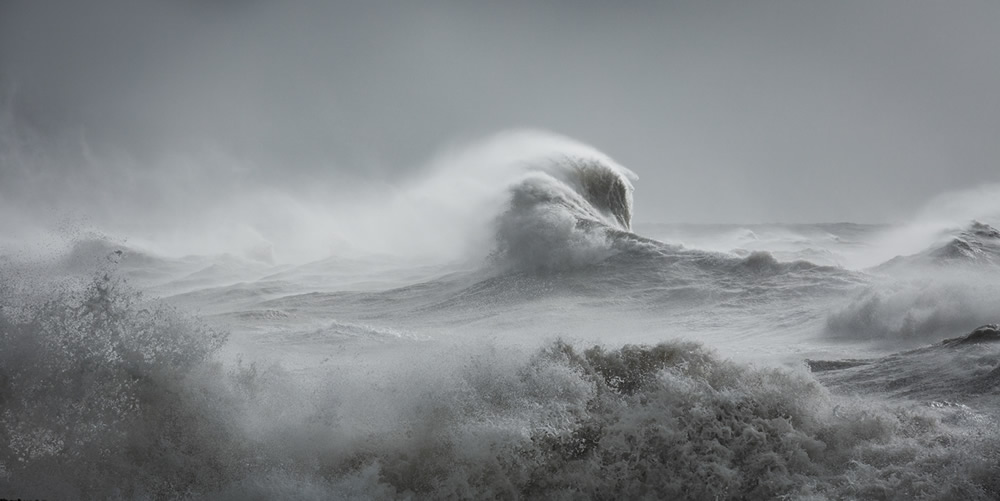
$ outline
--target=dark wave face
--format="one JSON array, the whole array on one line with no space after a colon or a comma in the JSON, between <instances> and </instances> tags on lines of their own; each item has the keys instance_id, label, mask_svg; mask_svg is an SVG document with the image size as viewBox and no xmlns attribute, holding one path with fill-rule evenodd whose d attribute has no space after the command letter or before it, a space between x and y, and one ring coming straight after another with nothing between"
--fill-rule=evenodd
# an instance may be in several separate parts
<instances>
[{"instance_id":1,"label":"dark wave face","mask_svg":"<svg viewBox=\"0 0 1000 501\"><path fill-rule=\"evenodd\" d=\"M623 174L603 167L601 163L569 160L575 171L575 179L589 203L602 212L611 214L623 230L631 230L632 208L632 195L633 187Z\"/></svg>"}]
</instances>

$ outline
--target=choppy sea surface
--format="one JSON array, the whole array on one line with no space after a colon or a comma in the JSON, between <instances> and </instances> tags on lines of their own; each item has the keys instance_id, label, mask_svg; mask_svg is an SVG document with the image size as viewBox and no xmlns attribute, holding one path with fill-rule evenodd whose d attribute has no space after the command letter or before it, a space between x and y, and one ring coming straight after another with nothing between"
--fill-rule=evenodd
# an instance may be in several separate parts
<instances>
[{"instance_id":1,"label":"choppy sea surface","mask_svg":"<svg viewBox=\"0 0 1000 501\"><path fill-rule=\"evenodd\" d=\"M326 258L281 264L265 252L176 256L104 234L78 234L44 255L9 246L0 253L0 497L120 499L997 499L1000 493L1000 333L994 323L1000 322L1000 234L989 217L931 224L657 224L633 211L643 188L633 173L585 146L547 143L546 151L476 178L495 186L495 202L475 205L473 250L438 259L399 253L333 252ZM443 240L461 231L439 227Z\"/></svg>"}]
</instances>

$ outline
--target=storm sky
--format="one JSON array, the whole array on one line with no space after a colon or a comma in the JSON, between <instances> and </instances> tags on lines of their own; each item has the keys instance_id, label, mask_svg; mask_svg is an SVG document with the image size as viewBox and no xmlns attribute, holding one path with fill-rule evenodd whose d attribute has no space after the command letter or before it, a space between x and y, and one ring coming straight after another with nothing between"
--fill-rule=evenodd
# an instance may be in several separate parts
<instances>
[{"instance_id":1,"label":"storm sky","mask_svg":"<svg viewBox=\"0 0 1000 501\"><path fill-rule=\"evenodd\" d=\"M366 178L388 183L412 174L439 151L510 128L529 127L553 131L592 144L638 174L635 219L640 222L881 222L901 219L938 193L1000 180L1000 1L878 1L590 2L262 2L170 0L99 0L86 2L12 1L0 2L0 92L7 142L58 153L25 167L6 155L0 168L0 195L22 203L83 203L80 185L91 191L132 189L149 205L172 203L153 186L139 187L144 170L160 170L158 180L181 178L264 182L292 186L329 184L340 190ZM198 161L220 155L243 167L213 170ZM93 181L104 176L125 177L126 181Z\"/></svg>"}]
</instances>

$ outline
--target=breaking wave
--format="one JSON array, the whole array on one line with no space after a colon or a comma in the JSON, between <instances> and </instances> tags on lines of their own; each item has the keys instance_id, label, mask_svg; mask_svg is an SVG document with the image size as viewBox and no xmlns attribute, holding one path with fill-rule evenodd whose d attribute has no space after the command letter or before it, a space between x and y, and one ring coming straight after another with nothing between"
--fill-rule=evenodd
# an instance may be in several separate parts
<instances>
[{"instance_id":1,"label":"breaking wave","mask_svg":"<svg viewBox=\"0 0 1000 501\"><path fill-rule=\"evenodd\" d=\"M657 345L582 349L560 340L530 352L492 346L424 353L405 365L303 378L275 366L221 362L218 353L227 337L165 306L144 299L110 273L101 273L83 287L44 291L47 301L22 301L8 289L0 292L0 400L0 496L57 498L292 497L299 499L358 498L629 498L766 499L780 497L991 499L999 493L996 423L945 407L888 404L831 394L805 371L759 369L726 361L695 343L670 342Z\"/></svg>"},{"instance_id":2,"label":"breaking wave","mask_svg":"<svg viewBox=\"0 0 1000 501\"><path fill-rule=\"evenodd\" d=\"M995 320L1000 306L1000 232L988 225L973 221L967 228L947 233L943 242L915 255L895 258L873 269L874 279L871 285L859 293L848 303L830 313L827 319L827 331L835 337L894 342L926 342L967 331L975 327Z\"/></svg>"},{"instance_id":3,"label":"breaking wave","mask_svg":"<svg viewBox=\"0 0 1000 501\"><path fill-rule=\"evenodd\" d=\"M951 270L945 275L931 275L879 283L862 292L847 304L829 314L827 320L827 331L835 337L858 340L870 340L892 343L922 343L963 332L994 320L1000 310L1000 290L995 282L984 281L982 276Z\"/></svg>"},{"instance_id":4,"label":"breaking wave","mask_svg":"<svg viewBox=\"0 0 1000 501\"><path fill-rule=\"evenodd\" d=\"M1000 231L985 223L973 220L968 226L961 230L946 231L942 235L944 242L933 246L915 255L895 258L877 267L876 270L892 273L900 268L918 266L1000 266Z\"/></svg>"},{"instance_id":5,"label":"breaking wave","mask_svg":"<svg viewBox=\"0 0 1000 501\"><path fill-rule=\"evenodd\" d=\"M560 155L533 162L527 174L509 189L510 200L496 222L497 247L493 257L515 269L548 271L571 268L599 261L613 254L612 239L615 233L629 232L631 228L633 187L630 178L633 174L605 157Z\"/></svg>"}]
</instances>

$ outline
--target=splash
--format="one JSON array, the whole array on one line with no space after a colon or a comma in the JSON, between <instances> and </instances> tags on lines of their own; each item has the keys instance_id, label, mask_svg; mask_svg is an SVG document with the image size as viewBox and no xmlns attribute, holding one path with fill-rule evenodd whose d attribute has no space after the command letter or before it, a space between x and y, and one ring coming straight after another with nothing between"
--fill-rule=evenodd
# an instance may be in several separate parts
<instances>
[{"instance_id":1,"label":"splash","mask_svg":"<svg viewBox=\"0 0 1000 501\"><path fill-rule=\"evenodd\" d=\"M334 372L312 382L278 367L220 363L216 355L225 337L176 312L144 300L112 275L100 274L84 288L56 292L45 303L22 303L6 292L0 315L0 395L5 403L0 428L0 494L57 498L290 497L313 499L353 497L408 498L524 498L609 497L704 498L847 497L903 499L918 497L989 499L998 494L995 424L968 419L968 412L950 407L914 407L832 395L805 372L756 368L729 362L694 343L671 342L650 346L580 348L559 340L529 352L487 346L432 354L434 365L407 364L360 373Z\"/></svg>"},{"instance_id":2,"label":"splash","mask_svg":"<svg viewBox=\"0 0 1000 501\"><path fill-rule=\"evenodd\" d=\"M942 194L930 201L907 222L889 229L860 255L853 257L851 265L860 268L875 266L898 256L912 255L928 248L941 245L948 241L955 233L968 226L971 220L992 225L1000 224L1000 185L986 184L972 189Z\"/></svg>"},{"instance_id":3,"label":"splash","mask_svg":"<svg viewBox=\"0 0 1000 501\"><path fill-rule=\"evenodd\" d=\"M611 244L615 231L628 232L631 228L632 200L632 185L622 170L612 163L594 158L565 157L531 162L525 177L511 188L508 209L497 219L497 247L495 256L506 264L518 269L547 271L573 268L597 262L615 253Z\"/></svg>"},{"instance_id":4,"label":"splash","mask_svg":"<svg viewBox=\"0 0 1000 501\"><path fill-rule=\"evenodd\" d=\"M99 232L148 253L176 258L192 254L227 254L271 264L301 264L335 255L357 257L383 256L398 261L480 261L495 248L495 220L513 204L532 198L559 206L538 212L568 211L568 216L628 231L632 215L632 181L635 175L592 147L550 132L530 130L509 131L442 152L422 164L394 166L389 176L346 174L345 168L332 162L316 167L307 181L266 179L273 166L213 150L146 159L90 149L86 142L57 145L28 140L29 132L0 118L0 161L8 166L0 196L0 252L13 247L33 254L48 241L77 238L71 234ZM66 176L42 176L61 164L75 166ZM63 230L69 218L76 229Z\"/></svg>"},{"instance_id":5,"label":"splash","mask_svg":"<svg viewBox=\"0 0 1000 501\"><path fill-rule=\"evenodd\" d=\"M939 237L942 241L916 254L895 258L875 268L872 284L847 303L833 310L827 317L827 333L835 337L859 340L870 340L892 344L908 344L925 342L964 331L995 320L1000 307L1000 281L1000 232L985 223L974 221L961 230L949 230Z\"/></svg>"}]
</instances>

